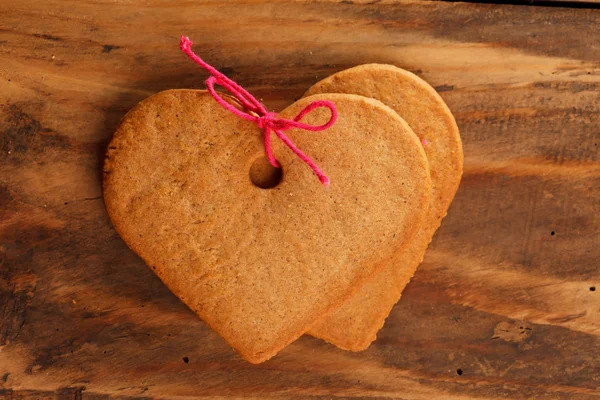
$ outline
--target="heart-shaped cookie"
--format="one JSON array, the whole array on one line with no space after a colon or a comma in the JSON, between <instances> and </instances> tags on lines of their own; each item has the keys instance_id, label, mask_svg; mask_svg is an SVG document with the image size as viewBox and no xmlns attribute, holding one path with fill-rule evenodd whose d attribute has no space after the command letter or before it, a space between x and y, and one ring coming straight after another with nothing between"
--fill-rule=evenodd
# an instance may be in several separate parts
<instances>
[{"instance_id":1,"label":"heart-shaped cookie","mask_svg":"<svg viewBox=\"0 0 600 400\"><path fill-rule=\"evenodd\" d=\"M416 75L391 65L369 64L349 69L335 74L314 85L305 95L309 96L319 93L349 93L362 95L379 100L393 109L407 122L422 141L429 163L432 181L432 194L426 218L415 238L406 249L395 254L387 267L345 303L310 329L309 333L345 349L356 351L365 350L374 339L389 313L422 260L428 245L446 213L458 187L462 173L463 155L459 131L453 116L443 100L432 87Z\"/></svg>"},{"instance_id":2,"label":"heart-shaped cookie","mask_svg":"<svg viewBox=\"0 0 600 400\"><path fill-rule=\"evenodd\" d=\"M286 134L304 151L312 157L331 179L331 187L321 185L310 169L279 141L273 141L273 149L283 171L280 182L271 189L263 189L254 184L250 175L260 175L263 155L262 132L255 124L237 117L217 103L206 91L170 90L145 99L126 115L110 144L105 163L104 198L112 223L128 245L141 256L171 290L214 329L249 362L258 363L269 358L308 329L316 320L345 300L379 270L393 251L413 237L425 215L430 194L430 179L426 157L416 135L394 111L375 100L353 95L328 94L302 99L282 112L280 116L290 119L312 101L321 99L333 101L338 111L338 121L325 132L312 132L292 129ZM315 125L326 123L330 111L318 109L305 116L303 122Z\"/></svg>"}]
</instances>

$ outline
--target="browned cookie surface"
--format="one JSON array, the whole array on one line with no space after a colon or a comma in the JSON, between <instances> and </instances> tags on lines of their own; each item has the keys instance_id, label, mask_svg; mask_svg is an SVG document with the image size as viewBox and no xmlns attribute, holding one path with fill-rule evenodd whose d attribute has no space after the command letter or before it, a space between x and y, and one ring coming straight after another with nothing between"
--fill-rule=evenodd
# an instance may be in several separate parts
<instances>
[{"instance_id":1,"label":"browned cookie surface","mask_svg":"<svg viewBox=\"0 0 600 400\"><path fill-rule=\"evenodd\" d=\"M422 227L408 247L394 255L388 266L342 306L330 314L310 330L310 334L324 339L342 348L356 351L365 349L376 337L377 332L382 326L393 305L397 302L424 255L426 249L446 212L457 189L462 173L463 152L458 129L450 110L432 87L412 73L390 65L368 64L349 69L330 76L309 89L307 95L319 93L352 93L374 98L393 108L411 127L421 140L428 159L431 173L432 193L428 213Z\"/></svg>"},{"instance_id":2,"label":"browned cookie surface","mask_svg":"<svg viewBox=\"0 0 600 400\"><path fill-rule=\"evenodd\" d=\"M313 100L326 99L335 102L339 115L336 125L324 132L288 131L289 137L324 170L332 182L330 188L321 185L309 167L278 140L273 138L273 149L283 171L280 183L271 189L258 188L249 178L253 163L264 156L262 133L253 123L240 119L221 107L205 91L171 90L149 97L127 114L110 144L105 165L104 197L113 224L129 246L141 256L175 294L200 316L246 359L254 363L266 360L305 331L315 320L337 306L384 266L382 262L400 245L413 237L425 214L430 194L430 180L426 158L418 139L403 120L389 108L374 100L352 95L328 94L302 99L281 113L290 119ZM305 117L304 122L322 125L329 117L329 110L317 110Z\"/></svg>"}]
</instances>

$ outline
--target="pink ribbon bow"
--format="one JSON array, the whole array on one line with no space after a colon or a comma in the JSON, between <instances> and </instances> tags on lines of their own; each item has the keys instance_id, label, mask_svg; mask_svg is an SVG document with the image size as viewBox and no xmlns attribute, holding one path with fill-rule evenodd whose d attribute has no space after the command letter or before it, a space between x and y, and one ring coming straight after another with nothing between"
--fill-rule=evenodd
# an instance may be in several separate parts
<instances>
[{"instance_id":1,"label":"pink ribbon bow","mask_svg":"<svg viewBox=\"0 0 600 400\"><path fill-rule=\"evenodd\" d=\"M272 131L301 159L313 170L322 184L328 186L330 181L313 161L299 149L293 143L283 132L294 127L310 131L321 131L327 129L333 125L337 119L337 111L333 102L325 100L313 101L301 111L293 120L278 118L276 113L268 111L264 105L243 88L197 56L191 49L192 42L188 37L180 36L180 49L191 59L207 71L211 75L206 81L208 91L217 102L226 109L241 118L253 122L264 131L264 146L268 160L273 166L279 168L280 166L273 154L270 138ZM331 112L331 116L328 122L322 125L315 126L299 122L306 114L319 107L328 108ZM248 112L241 111L224 100L214 88L215 84L220 85L235 97Z\"/></svg>"}]
</instances>

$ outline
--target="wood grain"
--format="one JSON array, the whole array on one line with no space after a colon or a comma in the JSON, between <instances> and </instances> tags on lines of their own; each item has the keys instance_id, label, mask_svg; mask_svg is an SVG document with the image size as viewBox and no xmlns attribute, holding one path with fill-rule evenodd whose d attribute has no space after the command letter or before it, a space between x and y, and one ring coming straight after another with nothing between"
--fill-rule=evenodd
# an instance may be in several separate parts
<instances>
[{"instance_id":1,"label":"wood grain","mask_svg":"<svg viewBox=\"0 0 600 400\"><path fill-rule=\"evenodd\" d=\"M576 8L588 8L593 9L597 8L600 3L600 0L509 0L500 2L491 0L436 0L439 1L464 1L474 3L488 3L507 4L529 6L553 7Z\"/></svg>"},{"instance_id":2,"label":"wood grain","mask_svg":"<svg viewBox=\"0 0 600 400\"><path fill-rule=\"evenodd\" d=\"M161 397L310 399L347 398L457 399L504 398L592 399L600 397L600 150L600 10L429 2L409 2L361 4L310 1L266 3L252 1L212 2L107 2L87 1L32 1L27 4L2 1L0 25L0 391L6 399L60 398ZM144 97L167 88L202 87L205 75L177 51L178 36L183 33L192 37L202 56L263 99L270 108L282 109L323 76L365 62L392 63L415 72L437 87L457 117L465 148L465 176L456 198L423 263L374 344L364 353L348 353L305 336L267 363L255 367L243 361L166 289L140 259L127 249L109 224L101 197L101 163L106 145L123 113Z\"/></svg>"}]
</instances>

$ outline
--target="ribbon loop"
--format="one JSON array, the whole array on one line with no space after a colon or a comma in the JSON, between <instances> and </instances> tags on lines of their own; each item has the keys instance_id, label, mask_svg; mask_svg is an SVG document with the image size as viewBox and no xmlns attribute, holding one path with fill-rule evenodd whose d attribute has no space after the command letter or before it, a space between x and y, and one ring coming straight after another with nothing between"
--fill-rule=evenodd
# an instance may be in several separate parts
<instances>
[{"instance_id":1,"label":"ribbon loop","mask_svg":"<svg viewBox=\"0 0 600 400\"><path fill-rule=\"evenodd\" d=\"M326 100L313 101L302 110L291 120L277 117L276 113L268 111L264 105L242 87L197 56L191 49L192 41L184 35L180 37L180 48L187 56L204 69L211 75L206 81L207 90L215 100L220 105L237 116L246 120L254 122L264 133L264 147L269 162L276 167L280 166L273 154L270 142L270 135L273 131L278 138L284 142L291 150L311 168L323 184L328 186L330 181L313 161L300 150L293 143L282 131L296 128L311 131L322 131L332 126L337 120L337 111L333 102ZM312 125L300 122L304 116L318 108L328 108L331 113L330 119L322 125ZM242 111L225 100L214 88L215 84L219 85L236 98L247 112Z\"/></svg>"}]
</instances>

